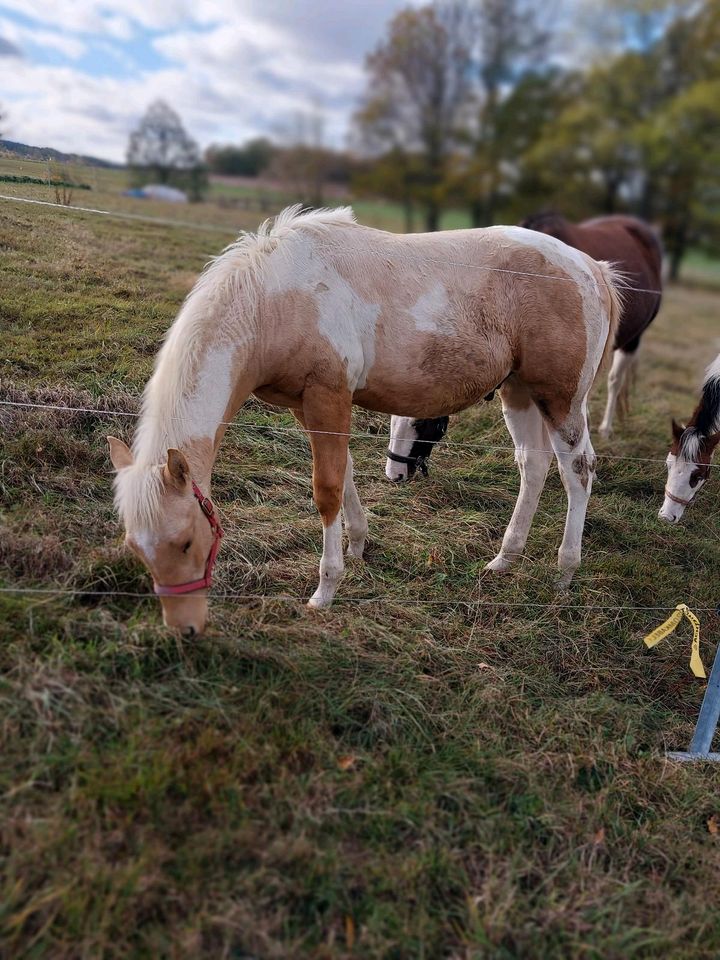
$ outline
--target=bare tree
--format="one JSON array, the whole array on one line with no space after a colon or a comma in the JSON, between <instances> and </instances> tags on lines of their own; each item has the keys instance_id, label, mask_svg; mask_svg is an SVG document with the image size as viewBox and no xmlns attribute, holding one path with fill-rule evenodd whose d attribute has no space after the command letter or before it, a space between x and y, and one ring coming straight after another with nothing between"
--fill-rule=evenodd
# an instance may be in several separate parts
<instances>
[{"instance_id":1,"label":"bare tree","mask_svg":"<svg viewBox=\"0 0 720 960\"><path fill-rule=\"evenodd\" d=\"M270 176L284 182L292 195L303 202L316 207L322 206L330 156L325 140L325 116L321 103L315 103L310 109L297 112L286 127L279 131L283 147L276 150L269 167Z\"/></svg>"},{"instance_id":2,"label":"bare tree","mask_svg":"<svg viewBox=\"0 0 720 960\"><path fill-rule=\"evenodd\" d=\"M427 230L437 230L447 184L448 164L462 110L467 104L470 91L470 63L468 6L459 2L437 2L424 7L404 9L390 21L387 36L367 58L368 85L362 105L354 120L361 140L370 152L400 157L418 156L414 192L424 207Z\"/></svg>"},{"instance_id":3,"label":"bare tree","mask_svg":"<svg viewBox=\"0 0 720 960\"><path fill-rule=\"evenodd\" d=\"M467 0L472 27L469 34L473 37L472 54L478 101L477 120L470 138L472 160L468 167L469 182L467 188L474 225L479 226L492 223L501 187L503 162L507 159L503 153L503 138L499 129L500 111L504 91L512 88L527 71L542 68L549 49L551 33L539 24L537 4L531 0ZM553 4L552 0L543 8L543 23L553 22L552 12Z\"/></svg>"},{"instance_id":4,"label":"bare tree","mask_svg":"<svg viewBox=\"0 0 720 960\"><path fill-rule=\"evenodd\" d=\"M131 133L127 151L127 162L135 174L135 180L150 174L161 183L178 182L178 174L192 193L200 193L203 167L198 146L186 131L178 114L165 101L157 100L151 104L135 130Z\"/></svg>"}]
</instances>

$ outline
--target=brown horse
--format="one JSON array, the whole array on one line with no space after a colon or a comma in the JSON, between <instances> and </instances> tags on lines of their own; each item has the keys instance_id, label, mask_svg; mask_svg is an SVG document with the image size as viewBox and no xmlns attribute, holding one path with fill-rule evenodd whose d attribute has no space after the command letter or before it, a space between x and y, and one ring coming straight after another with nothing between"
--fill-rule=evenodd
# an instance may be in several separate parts
<instances>
[{"instance_id":1,"label":"brown horse","mask_svg":"<svg viewBox=\"0 0 720 960\"><path fill-rule=\"evenodd\" d=\"M622 413L627 411L633 372L642 335L658 313L661 302L663 250L658 236L650 225L634 217L623 215L598 217L574 224L553 211L529 216L521 223L523 227L551 235L599 260L608 260L624 274L623 307L620 321L615 337L613 363L608 376L608 394L605 412L599 431L604 438L610 435L616 408Z\"/></svg>"},{"instance_id":2,"label":"brown horse","mask_svg":"<svg viewBox=\"0 0 720 960\"><path fill-rule=\"evenodd\" d=\"M614 343L614 359L608 378L608 394L605 412L599 431L604 438L610 435L616 410L627 412L630 385L641 337L658 312L661 300L662 247L654 230L641 220L623 215L599 217L575 225L555 212L544 212L529 217L521 223L522 227L552 236L598 260L609 260L623 275L623 308ZM393 417L386 469L387 478L397 482L407 479L419 468L427 473L427 461L435 445L445 433L448 424L435 419L408 417Z\"/></svg>"},{"instance_id":3,"label":"brown horse","mask_svg":"<svg viewBox=\"0 0 720 960\"><path fill-rule=\"evenodd\" d=\"M207 616L207 592L222 531L208 494L213 465L227 425L250 395L290 408L309 434L313 458L313 494L324 525L319 585L309 602L313 607L330 604L343 571L341 508L353 557L362 556L368 524L354 485L348 441L353 403L379 412L441 417L473 405L500 381L523 480L511 525L491 569L504 570L523 548L550 461L557 456L569 503L560 555L561 583L568 584L580 561L582 533L596 463L587 425L587 396L605 352L610 348L621 306L611 268L553 239L515 226L398 236L358 225L349 209L304 213L292 207L254 235L245 235L210 264L193 288L169 332L144 395L143 411L131 451L121 440L109 438L111 459L116 469L116 503L125 524L127 542L151 572L167 624L190 634L202 630Z\"/></svg>"}]
</instances>

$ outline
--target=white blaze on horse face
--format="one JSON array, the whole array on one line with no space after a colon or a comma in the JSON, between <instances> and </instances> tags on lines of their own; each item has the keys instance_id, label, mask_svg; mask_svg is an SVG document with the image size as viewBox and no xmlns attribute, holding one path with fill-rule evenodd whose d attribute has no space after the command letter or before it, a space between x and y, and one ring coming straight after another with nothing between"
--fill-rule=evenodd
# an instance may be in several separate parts
<instances>
[{"instance_id":1,"label":"white blaze on horse face","mask_svg":"<svg viewBox=\"0 0 720 960\"><path fill-rule=\"evenodd\" d=\"M391 416L391 422L389 448L392 452L401 456L409 457L414 443L418 438L418 433L415 424L415 418L396 416ZM387 457L385 471L387 478L395 482L408 480L408 465L404 463L398 463Z\"/></svg>"},{"instance_id":2,"label":"white blaze on horse face","mask_svg":"<svg viewBox=\"0 0 720 960\"><path fill-rule=\"evenodd\" d=\"M662 519L672 523L678 523L685 512L686 504L676 502L667 496L667 492L680 499L691 501L705 481L701 479L692 487L691 478L697 464L687 461L682 455L676 456L670 453L667 458L668 476L666 486L666 493L663 504L658 515Z\"/></svg>"},{"instance_id":3,"label":"white blaze on horse face","mask_svg":"<svg viewBox=\"0 0 720 960\"><path fill-rule=\"evenodd\" d=\"M151 563L155 560L156 552L159 540L158 533L153 530L140 530L133 533L132 538L134 543L149 563Z\"/></svg>"},{"instance_id":4,"label":"white blaze on horse face","mask_svg":"<svg viewBox=\"0 0 720 960\"><path fill-rule=\"evenodd\" d=\"M366 386L368 374L374 365L376 326L381 306L365 300L338 271L332 263L328 263L322 248L318 248L311 237L303 233L290 238L267 259L264 286L264 292L268 294L288 293L298 289L298 276L314 298L318 313L318 330L331 345L346 368L347 383L351 392Z\"/></svg>"},{"instance_id":5,"label":"white blaze on horse face","mask_svg":"<svg viewBox=\"0 0 720 960\"><path fill-rule=\"evenodd\" d=\"M426 332L449 336L456 332L455 326L449 317L450 305L447 291L444 285L437 281L430 290L421 295L409 311L415 322L415 329L421 332Z\"/></svg>"}]
</instances>

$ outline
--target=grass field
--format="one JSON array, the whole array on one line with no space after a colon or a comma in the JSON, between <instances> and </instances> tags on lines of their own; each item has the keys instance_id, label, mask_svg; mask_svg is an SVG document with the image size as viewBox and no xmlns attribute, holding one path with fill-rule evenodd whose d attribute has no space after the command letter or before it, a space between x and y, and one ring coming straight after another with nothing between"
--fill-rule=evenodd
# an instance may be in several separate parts
<instances>
[{"instance_id":1,"label":"grass field","mask_svg":"<svg viewBox=\"0 0 720 960\"><path fill-rule=\"evenodd\" d=\"M720 777L715 767L670 765L662 753L687 746L704 687L689 672L687 627L648 653L641 637L661 621L679 600L706 609L718 604L718 479L712 479L680 528L659 525L664 463L601 458L586 530L584 564L568 597L554 594L554 561L564 519L564 495L556 473L550 477L522 564L510 577L478 580L478 573L497 548L519 485L496 401L470 410L453 421L450 439L478 445L437 450L430 479L397 489L382 474L387 418L357 411L354 429L379 435L354 444L359 492L371 515L367 563L352 565L331 610L311 613L301 603L313 590L322 537L310 494L308 449L300 434L272 432L292 419L250 402L225 440L213 488L227 532L218 567L219 588L264 598L213 604L211 629L201 640L181 641L161 628L157 602L113 594L147 590L147 576L125 553L113 509L104 435L132 436L129 418L0 407L0 586L66 588L69 596L0 592L0 955L10 958L464 958L714 958L720 954L720 925L714 903L720 867ZM111 220L0 201L0 398L134 411L159 341L197 273L224 238L186 229ZM670 415L687 416L704 366L717 352L719 295L702 288L673 288L646 344L632 415L615 440L596 443L598 453L664 460ZM718 634L718 617L702 612L703 656L709 668ZM592 401L597 425L604 389ZM624 609L566 609L562 603Z\"/></svg>"}]
</instances>

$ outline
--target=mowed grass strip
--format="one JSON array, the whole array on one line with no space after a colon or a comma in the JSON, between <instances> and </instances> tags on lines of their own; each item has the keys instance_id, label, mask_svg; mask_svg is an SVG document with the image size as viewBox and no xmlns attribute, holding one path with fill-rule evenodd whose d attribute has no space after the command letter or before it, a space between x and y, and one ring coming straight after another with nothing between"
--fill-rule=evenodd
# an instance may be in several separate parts
<instances>
[{"instance_id":1,"label":"mowed grass strip","mask_svg":"<svg viewBox=\"0 0 720 960\"><path fill-rule=\"evenodd\" d=\"M662 527L656 517L666 472L662 462L602 459L586 530L586 558L569 595L555 595L554 568L566 503L556 472L550 476L523 562L506 578L477 577L499 542L518 490L517 472L496 401L453 418L448 445L434 453L430 480L394 488L381 475L388 419L357 410L354 429L378 436L353 443L360 494L371 515L367 563L350 565L335 607L311 613L301 603L313 590L321 543L320 524L311 500L309 450L302 435L270 430L292 419L251 401L228 433L217 466L214 492L228 533L218 565L218 590L260 597L247 602L215 601L209 634L188 644L162 630L157 602L112 595L149 589L147 576L125 552L113 510L105 433L132 436L132 418L0 407L0 586L67 588L71 595L0 594L0 727L1 935L3 956L25 958L414 957L717 957L720 927L712 905L720 863L719 777L714 767L670 765L664 749L686 747L704 689L688 670L690 636L686 626L649 654L641 637L666 616L641 607L716 606L718 555L717 503L720 478L712 478L680 528ZM5 205L0 206L0 322L3 334L2 398L133 412L162 335L202 265L216 251L212 235ZM598 453L664 460L670 415L687 416L704 366L717 353L717 294L677 287L646 340L632 414L615 440L597 444ZM709 668L719 627L715 614L703 614L703 656ZM593 399L593 422L599 422L603 387ZM562 604L616 607L624 610L566 609Z\"/></svg>"}]
</instances>

